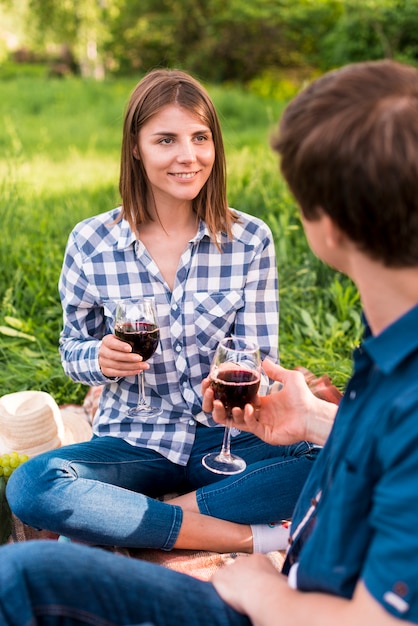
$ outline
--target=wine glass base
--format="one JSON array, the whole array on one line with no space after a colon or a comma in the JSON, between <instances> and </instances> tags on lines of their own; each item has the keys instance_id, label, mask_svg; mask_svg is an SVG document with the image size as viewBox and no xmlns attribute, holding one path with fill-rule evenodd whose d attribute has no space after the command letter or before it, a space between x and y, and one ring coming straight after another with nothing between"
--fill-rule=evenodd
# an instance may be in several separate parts
<instances>
[{"instance_id":1,"label":"wine glass base","mask_svg":"<svg viewBox=\"0 0 418 626\"><path fill-rule=\"evenodd\" d=\"M246 469L246 462L241 458L237 456L229 454L228 456L221 453L211 453L206 455L202 459L202 463L204 467L217 474L230 475L240 473Z\"/></svg>"},{"instance_id":2,"label":"wine glass base","mask_svg":"<svg viewBox=\"0 0 418 626\"><path fill-rule=\"evenodd\" d=\"M162 414L162 410L158 408L154 408L150 406L146 405L142 406L141 405L136 407L131 408L127 411L127 415L131 417L154 418L159 416Z\"/></svg>"}]
</instances>

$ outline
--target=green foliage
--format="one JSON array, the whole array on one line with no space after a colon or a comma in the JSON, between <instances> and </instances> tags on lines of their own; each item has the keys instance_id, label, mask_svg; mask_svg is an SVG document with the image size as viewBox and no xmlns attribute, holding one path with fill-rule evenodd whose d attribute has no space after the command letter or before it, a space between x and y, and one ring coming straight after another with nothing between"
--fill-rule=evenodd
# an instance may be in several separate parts
<instances>
[{"instance_id":1,"label":"green foliage","mask_svg":"<svg viewBox=\"0 0 418 626\"><path fill-rule=\"evenodd\" d=\"M318 56L319 64L324 70L347 63L384 58L392 58L413 64L418 63L418 3L414 0L346 0L340 4L343 9L340 15L327 35L322 41Z\"/></svg>"},{"instance_id":2,"label":"green foliage","mask_svg":"<svg viewBox=\"0 0 418 626\"><path fill-rule=\"evenodd\" d=\"M269 69L262 72L256 77L247 82L247 86L248 90L265 98L273 99L279 102L286 102L296 95L300 89L304 79L302 74L292 77L289 73L282 70ZM309 75L307 72L303 75Z\"/></svg>"},{"instance_id":3,"label":"green foliage","mask_svg":"<svg viewBox=\"0 0 418 626\"><path fill-rule=\"evenodd\" d=\"M15 63L9 60L8 60L0 64L0 80L4 81L5 80L14 79L18 77L44 78L46 74L46 68L44 63Z\"/></svg>"},{"instance_id":4,"label":"green foliage","mask_svg":"<svg viewBox=\"0 0 418 626\"><path fill-rule=\"evenodd\" d=\"M75 384L64 375L58 351L62 314L57 287L66 241L72 227L81 219L117 206L119 199L117 190L122 118L128 96L136 81L120 80L98 82L75 79L63 81L23 77L1 82L3 99L0 103L0 123L5 132L0 135L0 217L3 227L2 243L0 247L0 395L26 389L50 391L58 403L82 402L87 388ZM281 360L284 366L306 365L317 375L327 372L342 389L350 371L350 351L360 337L359 303L357 293L349 281L325 266L312 255L304 237L296 206L280 176L276 157L269 148L269 137L276 127L284 103L275 99L263 98L240 88L207 85L220 114L228 160L228 192L230 205L265 219L272 229L278 256L281 308L280 341Z\"/></svg>"},{"instance_id":5,"label":"green foliage","mask_svg":"<svg viewBox=\"0 0 418 626\"><path fill-rule=\"evenodd\" d=\"M130 74L143 73L156 66L179 66L212 83L233 82L245 83L269 76L276 82L277 71L309 67L321 70L355 61L388 57L416 64L418 60L418 2L414 0L258 0L251 2L244 0L144 0L135 3L128 0L107 0L103 3L92 0L33 0L0 0L4 12L20 24L25 20L25 46L43 56L59 56L59 46L64 44L74 56L83 76L102 78L105 73ZM291 92L291 85L287 85L285 97Z\"/></svg>"},{"instance_id":6,"label":"green foliage","mask_svg":"<svg viewBox=\"0 0 418 626\"><path fill-rule=\"evenodd\" d=\"M69 232L76 222L89 215L117 205L118 201L117 183L121 125L124 106L131 86L131 82L103 83L70 80L65 82L21 77L1 83L3 98L0 104L0 121L5 131L0 137L0 217L6 231L0 249L0 394L31 388L50 391L59 403L80 402L87 390L73 383L64 375L58 352L58 340L62 319L57 287L64 249Z\"/></svg>"}]
</instances>

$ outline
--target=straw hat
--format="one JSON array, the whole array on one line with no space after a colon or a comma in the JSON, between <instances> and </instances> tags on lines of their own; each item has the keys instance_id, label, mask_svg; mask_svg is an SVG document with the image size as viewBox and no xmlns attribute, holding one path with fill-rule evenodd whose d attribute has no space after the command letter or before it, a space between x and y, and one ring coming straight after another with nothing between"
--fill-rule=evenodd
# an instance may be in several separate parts
<instances>
[{"instance_id":1,"label":"straw hat","mask_svg":"<svg viewBox=\"0 0 418 626\"><path fill-rule=\"evenodd\" d=\"M80 416L60 409L51 395L41 391L23 391L0 396L0 454L10 453L15 451L21 454L26 454L30 457L61 446L88 440L91 438L92 432L90 424Z\"/></svg>"}]
</instances>

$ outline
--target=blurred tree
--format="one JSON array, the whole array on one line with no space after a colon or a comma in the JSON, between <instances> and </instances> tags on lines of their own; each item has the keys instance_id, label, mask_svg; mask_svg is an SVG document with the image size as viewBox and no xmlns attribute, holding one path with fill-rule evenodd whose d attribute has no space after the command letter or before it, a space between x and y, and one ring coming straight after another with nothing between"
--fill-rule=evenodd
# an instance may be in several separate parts
<instances>
[{"instance_id":1,"label":"blurred tree","mask_svg":"<svg viewBox=\"0 0 418 626\"><path fill-rule=\"evenodd\" d=\"M327 14L335 15L329 8L339 4L341 0L277 0L260 0L250 3L246 0L230 0L226 3L222 0L144 0L138 5L122 0L123 7L112 25L112 39L108 46L114 53L121 71L130 71L133 67L144 71L156 65L176 65L185 67L209 80L218 81L232 80L245 81L257 75L267 67L284 67L306 63L303 53L304 26L310 28L311 47L316 36L322 36L331 21Z\"/></svg>"},{"instance_id":2,"label":"blurred tree","mask_svg":"<svg viewBox=\"0 0 418 626\"><path fill-rule=\"evenodd\" d=\"M211 23L218 0L143 0L139 3L134 3L129 0L119 0L119 14L114 20L111 26L112 37L107 46L107 50L114 55L116 67L121 73L136 71L144 72L152 67L174 65L191 68L190 61L201 47L205 48L205 43L210 34Z\"/></svg>"},{"instance_id":3,"label":"blurred tree","mask_svg":"<svg viewBox=\"0 0 418 626\"><path fill-rule=\"evenodd\" d=\"M98 79L103 78L105 73L105 64L104 47L109 37L109 25L118 11L119 0L26 0L26 16L27 34L33 45L46 47L56 45L57 49L63 46L71 51L79 64L81 75ZM9 10L13 10L12 0L0 0Z\"/></svg>"},{"instance_id":4,"label":"blurred tree","mask_svg":"<svg viewBox=\"0 0 418 626\"><path fill-rule=\"evenodd\" d=\"M346 63L383 58L392 58L411 63L418 63L418 0L346 0L341 2L342 12L327 36L323 39L319 52L318 58L323 69L341 65Z\"/></svg>"},{"instance_id":5,"label":"blurred tree","mask_svg":"<svg viewBox=\"0 0 418 626\"><path fill-rule=\"evenodd\" d=\"M275 75L283 69L311 66L322 70L353 61L390 57L414 63L418 61L418 0L252 0L142 0L138 3L134 0L15 0L19 4L26 3L31 39L46 48L46 43L66 43L73 53L84 76L102 78L107 71L125 74L136 72L143 73L156 66L179 66L194 73L204 80L216 82L228 81L247 82L263 75ZM13 0L0 0L1 4L15 10Z\"/></svg>"}]
</instances>

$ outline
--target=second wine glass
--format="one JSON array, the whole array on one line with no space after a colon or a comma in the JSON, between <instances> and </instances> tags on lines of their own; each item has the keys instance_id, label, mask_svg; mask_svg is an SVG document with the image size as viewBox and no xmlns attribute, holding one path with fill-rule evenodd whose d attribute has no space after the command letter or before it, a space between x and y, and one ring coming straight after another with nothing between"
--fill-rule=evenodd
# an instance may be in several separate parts
<instances>
[{"instance_id":1,"label":"second wine glass","mask_svg":"<svg viewBox=\"0 0 418 626\"><path fill-rule=\"evenodd\" d=\"M146 361L153 355L157 348L160 336L154 298L150 297L136 300L129 300L125 299L117 302L114 332L117 338L130 344L133 352L141 355L143 360ZM137 416L142 417L156 417L162 413L161 409L150 406L146 401L144 387L144 373L142 370L138 375L139 398L138 405L128 410L128 415L133 417Z\"/></svg>"},{"instance_id":2,"label":"second wine glass","mask_svg":"<svg viewBox=\"0 0 418 626\"><path fill-rule=\"evenodd\" d=\"M243 408L254 400L260 385L261 369L261 357L258 345L243 338L229 337L222 340L217 347L211 367L210 374L211 386L214 391L215 399L219 399L225 408L228 417L230 419L233 406ZM202 463L205 467L213 472L221 474L234 474L242 472L246 467L246 462L241 457L231 454L230 445L231 429L226 425L221 452L217 453L210 453L203 457Z\"/></svg>"}]
</instances>

